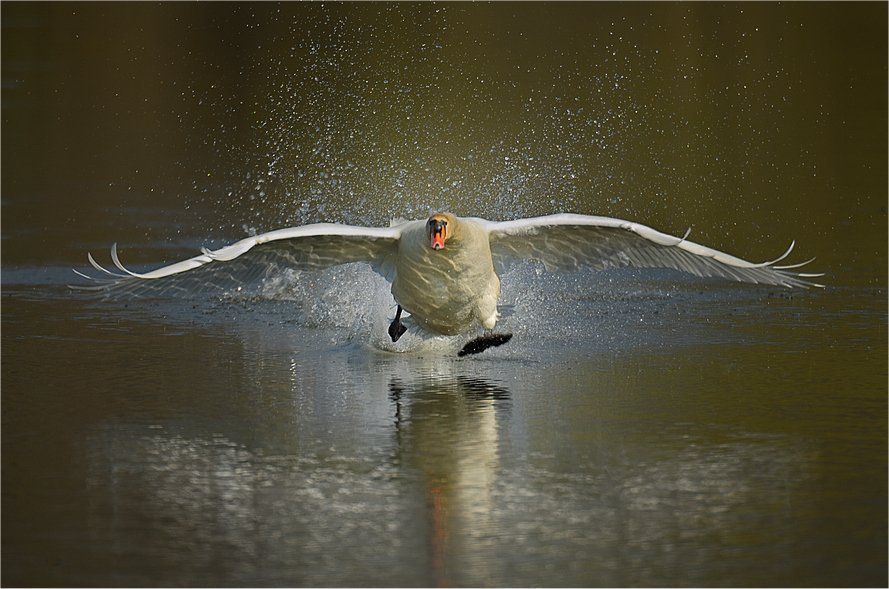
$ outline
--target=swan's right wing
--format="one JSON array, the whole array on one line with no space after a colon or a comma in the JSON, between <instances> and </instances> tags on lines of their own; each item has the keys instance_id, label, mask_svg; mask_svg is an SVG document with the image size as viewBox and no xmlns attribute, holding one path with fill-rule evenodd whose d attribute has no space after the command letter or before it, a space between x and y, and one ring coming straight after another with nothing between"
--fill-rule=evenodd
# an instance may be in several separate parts
<instances>
[{"instance_id":1,"label":"swan's right wing","mask_svg":"<svg viewBox=\"0 0 889 589\"><path fill-rule=\"evenodd\" d=\"M779 266L775 265L789 255L793 245L779 258L770 262L754 263L687 240L688 233L683 238L667 235L641 224L613 218L571 214L559 214L501 222L478 220L488 231L494 264L501 267L508 261L526 259L542 262L547 270L570 270L585 266L601 269L612 267L631 266L641 268L670 268L701 276L721 277L746 282L793 287L822 286L809 280L823 275L790 271L808 263Z\"/></svg>"},{"instance_id":2,"label":"swan's right wing","mask_svg":"<svg viewBox=\"0 0 889 589\"><path fill-rule=\"evenodd\" d=\"M89 253L88 261L102 275L98 278L74 270L79 275L90 280L91 284L71 286L75 288L136 295L189 294L204 292L224 293L238 287L250 284L287 270L315 270L353 262L366 262L378 273L391 280L394 270L394 262L402 226L384 228L360 227L336 224L315 224L274 231L251 237L214 251L203 249L201 255L145 273L136 273L126 269L120 261L115 243L111 250L111 258L118 271L112 272L99 265Z\"/></svg>"}]
</instances>

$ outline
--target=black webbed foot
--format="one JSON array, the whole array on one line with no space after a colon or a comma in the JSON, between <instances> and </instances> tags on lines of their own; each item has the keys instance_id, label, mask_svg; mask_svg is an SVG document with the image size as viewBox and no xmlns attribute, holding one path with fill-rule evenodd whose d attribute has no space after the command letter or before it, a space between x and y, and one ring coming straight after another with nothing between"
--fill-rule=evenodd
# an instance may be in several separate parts
<instances>
[{"instance_id":1,"label":"black webbed foot","mask_svg":"<svg viewBox=\"0 0 889 589\"><path fill-rule=\"evenodd\" d=\"M393 342L397 342L400 338L408 329L399 321L401 320L396 320L391 323L388 329L388 333L390 337Z\"/></svg>"},{"instance_id":2,"label":"black webbed foot","mask_svg":"<svg viewBox=\"0 0 889 589\"><path fill-rule=\"evenodd\" d=\"M400 338L408 329L401 323L401 318L402 309L400 305L397 308L396 316L388 328L388 333L392 341L393 342L397 342Z\"/></svg>"},{"instance_id":3,"label":"black webbed foot","mask_svg":"<svg viewBox=\"0 0 889 589\"><path fill-rule=\"evenodd\" d=\"M467 342L457 354L461 357L467 355L480 353L489 348L499 346L505 344L512 338L513 334L505 334L487 333Z\"/></svg>"}]
</instances>

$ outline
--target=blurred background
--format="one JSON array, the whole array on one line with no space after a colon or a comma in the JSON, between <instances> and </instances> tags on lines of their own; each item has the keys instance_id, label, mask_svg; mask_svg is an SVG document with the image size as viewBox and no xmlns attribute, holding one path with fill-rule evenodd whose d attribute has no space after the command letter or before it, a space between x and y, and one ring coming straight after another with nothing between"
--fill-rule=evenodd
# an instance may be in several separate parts
<instances>
[{"instance_id":1,"label":"blurred background","mask_svg":"<svg viewBox=\"0 0 889 589\"><path fill-rule=\"evenodd\" d=\"M887 582L887 3L42 3L2 2L2 18L2 234L2 585L16 586L885 586ZM466 359L454 357L454 339L428 338L398 354L380 350L394 307L387 283L360 263L309 274L282 269L253 291L116 300L70 291L90 251L106 264L110 243L119 242L124 263L136 269L158 267L261 231L322 220L384 226L394 217L422 218L435 208L497 220L567 211L627 218L702 243L754 261L774 259L796 238L792 263L813 257L828 289L791 290L624 269L553 276L523 264L503 275L503 329L516 335L509 344Z\"/></svg>"},{"instance_id":2,"label":"blurred background","mask_svg":"<svg viewBox=\"0 0 889 589\"><path fill-rule=\"evenodd\" d=\"M385 225L393 217L419 218L438 208L496 219L568 211L628 218L680 235L691 225L693 239L753 259L772 259L793 237L836 280L886 284L886 6L870 3L772 4L372 4L9 4L3 7L3 264L79 262L85 241L134 247L133 262L157 262L157 252L141 247L153 241L182 246L232 240L249 233L318 220Z\"/></svg>"}]
</instances>

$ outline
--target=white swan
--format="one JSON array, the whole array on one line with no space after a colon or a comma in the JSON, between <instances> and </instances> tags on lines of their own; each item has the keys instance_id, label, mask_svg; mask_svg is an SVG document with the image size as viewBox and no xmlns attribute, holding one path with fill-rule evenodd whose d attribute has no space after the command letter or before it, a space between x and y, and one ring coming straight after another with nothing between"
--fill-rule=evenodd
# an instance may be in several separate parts
<instances>
[{"instance_id":1,"label":"white swan","mask_svg":"<svg viewBox=\"0 0 889 589\"><path fill-rule=\"evenodd\" d=\"M700 276L719 276L745 282L787 286L823 286L807 280L824 275L791 272L813 260L793 265L777 266L792 251L795 241L782 256L770 262L753 263L687 240L667 235L640 224L608 217L562 214L494 223L480 218L461 218L449 213L436 213L426 220L400 222L386 228L362 227L334 224L316 224L273 231L245 239L214 251L203 249L201 255L142 274L128 271L119 260L116 244L111 248L111 259L122 274L107 271L88 254L91 265L111 278L100 280L74 270L79 275L99 283L95 286L79 288L122 290L137 293L212 287L231 280L241 282L260 276L267 268L284 266L302 269L316 269L353 262L366 262L392 283L392 293L399 306L389 332L395 342L405 330L400 321L402 308L410 313L415 321L431 332L453 336L481 326L490 331L496 325L500 282L496 269L517 258L541 261L548 270L573 269L583 266L598 268L621 266L674 268Z\"/></svg>"}]
</instances>

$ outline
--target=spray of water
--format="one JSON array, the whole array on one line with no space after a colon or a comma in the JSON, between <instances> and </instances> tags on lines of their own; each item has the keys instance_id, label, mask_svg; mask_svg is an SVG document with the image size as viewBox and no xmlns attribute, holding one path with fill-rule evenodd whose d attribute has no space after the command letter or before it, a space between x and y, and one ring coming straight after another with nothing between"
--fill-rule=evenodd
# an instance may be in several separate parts
<instances>
[{"instance_id":1,"label":"spray of water","mask_svg":"<svg viewBox=\"0 0 889 589\"><path fill-rule=\"evenodd\" d=\"M493 70L478 62L478 49L467 45L467 28L473 27L471 13L454 5L429 10L393 5L356 12L321 6L303 10L299 23L263 42L263 51L243 65L237 88L204 89L203 107L219 115L200 140L216 152L221 166L196 183L202 196L200 206L216 211L224 226L250 232L320 221L384 225L394 218L423 218L433 209L497 219L565 211L594 212L625 209L624 191L639 183L638 170L625 165L634 137L641 134L647 121L632 89L647 71L637 63L630 69L631 54L616 49L617 40L594 51L601 56L601 69L591 72L583 58L559 48L526 65L513 59ZM541 73L543 62L557 62L559 66Z\"/></svg>"}]
</instances>

